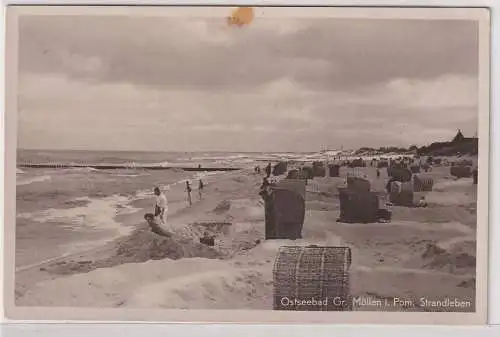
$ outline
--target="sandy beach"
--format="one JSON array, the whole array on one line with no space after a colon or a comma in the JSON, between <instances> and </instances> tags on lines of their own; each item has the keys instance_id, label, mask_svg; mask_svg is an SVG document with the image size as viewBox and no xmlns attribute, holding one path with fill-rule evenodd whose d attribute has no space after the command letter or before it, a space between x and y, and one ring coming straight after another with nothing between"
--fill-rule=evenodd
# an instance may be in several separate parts
<instances>
[{"instance_id":1,"label":"sandy beach","mask_svg":"<svg viewBox=\"0 0 500 337\"><path fill-rule=\"evenodd\" d=\"M274 260L279 247L283 245L339 245L351 247L353 258L350 274L352 297L360 299L352 310L374 311L474 311L476 255L476 187L470 178L456 179L450 176L450 167L437 166L429 173L435 181L433 192L425 192L428 208L388 207L392 212L392 222L364 224L336 222L339 215L338 187L344 184L345 176L354 169L341 167L340 177L316 178L307 185L305 221L301 240L264 240L265 222L263 202L258 193L263 176L248 166L240 171L219 173L208 178L202 201L198 199L197 190L193 191L193 207L187 207L182 183L171 187L166 193L170 201L168 222L175 232L174 238L163 238L149 231L142 217L155 204L152 196L134 200L130 205L136 211L116 216L115 221L133 230L102 245L84 252L21 268L16 273L16 305L23 306L112 307L192 309L272 309L273 277L272 273ZM382 206L385 199L386 170L377 179L374 167L355 168L358 173L365 174L372 183L372 190L379 193ZM471 304L461 308L437 307L423 299L431 301L457 299ZM206 230L216 235L216 246L210 247L200 244L198 239ZM207 227L203 223L216 224Z\"/></svg>"}]
</instances>

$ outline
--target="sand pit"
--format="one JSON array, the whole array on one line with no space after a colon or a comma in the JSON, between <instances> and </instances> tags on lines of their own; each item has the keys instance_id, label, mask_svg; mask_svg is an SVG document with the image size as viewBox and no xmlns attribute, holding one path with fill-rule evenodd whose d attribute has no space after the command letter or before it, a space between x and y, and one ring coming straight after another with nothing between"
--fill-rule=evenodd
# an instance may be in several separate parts
<instances>
[{"instance_id":1,"label":"sand pit","mask_svg":"<svg viewBox=\"0 0 500 337\"><path fill-rule=\"evenodd\" d=\"M129 235L117 240L108 256L97 259L69 259L54 263L42 268L42 270L56 275L66 275L78 273L85 273L98 268L108 268L127 263L137 263L152 260L170 259L174 260L190 258L229 259L236 255L253 248L260 244L264 239L263 211L259 200L243 199L230 200L222 200L214 210L220 210L217 215L224 214L223 221L211 220L181 225L177 223L171 224L176 236L169 238L165 238L151 232L148 227L144 225ZM209 247L198 242L206 233L215 238L215 247ZM249 222L226 222L235 219L245 219ZM209 219L215 218L205 217Z\"/></svg>"}]
</instances>

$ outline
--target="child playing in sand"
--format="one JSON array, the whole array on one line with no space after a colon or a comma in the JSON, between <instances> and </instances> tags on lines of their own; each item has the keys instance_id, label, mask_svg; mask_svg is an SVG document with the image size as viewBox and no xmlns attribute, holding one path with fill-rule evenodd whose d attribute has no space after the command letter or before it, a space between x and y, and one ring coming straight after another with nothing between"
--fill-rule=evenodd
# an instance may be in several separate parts
<instances>
[{"instance_id":1,"label":"child playing in sand","mask_svg":"<svg viewBox=\"0 0 500 337\"><path fill-rule=\"evenodd\" d=\"M418 204L419 207L427 207L428 205L425 199L425 196L422 196L419 201Z\"/></svg>"},{"instance_id":2,"label":"child playing in sand","mask_svg":"<svg viewBox=\"0 0 500 337\"><path fill-rule=\"evenodd\" d=\"M173 235L174 234L164 229L156 220L155 216L151 213L148 213L144 215L144 218L150 227L151 231L156 234L161 236L168 237L172 237Z\"/></svg>"},{"instance_id":3,"label":"child playing in sand","mask_svg":"<svg viewBox=\"0 0 500 337\"><path fill-rule=\"evenodd\" d=\"M154 215L160 218L161 221L164 225L166 222L166 215L168 207L167 200L165 194L161 192L159 187L155 187L154 189L154 193L156 196L155 214Z\"/></svg>"},{"instance_id":4,"label":"child playing in sand","mask_svg":"<svg viewBox=\"0 0 500 337\"><path fill-rule=\"evenodd\" d=\"M187 199L189 207L193 206L192 205L192 200L191 195L192 189L190 185L189 181L186 181L186 185Z\"/></svg>"}]
</instances>

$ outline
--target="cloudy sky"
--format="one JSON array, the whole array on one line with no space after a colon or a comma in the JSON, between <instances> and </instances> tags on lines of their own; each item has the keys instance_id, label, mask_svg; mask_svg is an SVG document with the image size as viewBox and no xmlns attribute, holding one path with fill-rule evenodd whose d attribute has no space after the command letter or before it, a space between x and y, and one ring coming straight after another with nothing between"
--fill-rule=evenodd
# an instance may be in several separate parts
<instances>
[{"instance_id":1,"label":"cloudy sky","mask_svg":"<svg viewBox=\"0 0 500 337\"><path fill-rule=\"evenodd\" d=\"M469 137L477 132L478 86L478 27L475 21L328 19L298 19L256 18L251 25L239 28L227 26L225 19L95 16L23 16L19 24L19 148L119 150L187 151L315 151L325 145L331 148L357 148L363 146L422 145L433 141L451 139L459 128Z\"/></svg>"}]
</instances>

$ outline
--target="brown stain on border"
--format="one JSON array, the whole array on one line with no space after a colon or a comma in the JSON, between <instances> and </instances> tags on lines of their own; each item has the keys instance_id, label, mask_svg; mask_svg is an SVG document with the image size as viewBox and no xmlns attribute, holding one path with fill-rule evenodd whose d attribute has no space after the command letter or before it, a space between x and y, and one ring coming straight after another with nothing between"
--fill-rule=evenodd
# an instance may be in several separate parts
<instances>
[{"instance_id":1,"label":"brown stain on border","mask_svg":"<svg viewBox=\"0 0 500 337\"><path fill-rule=\"evenodd\" d=\"M227 19L228 25L241 27L245 25L248 25L253 21L254 17L254 12L252 7L239 7L235 9Z\"/></svg>"}]
</instances>

